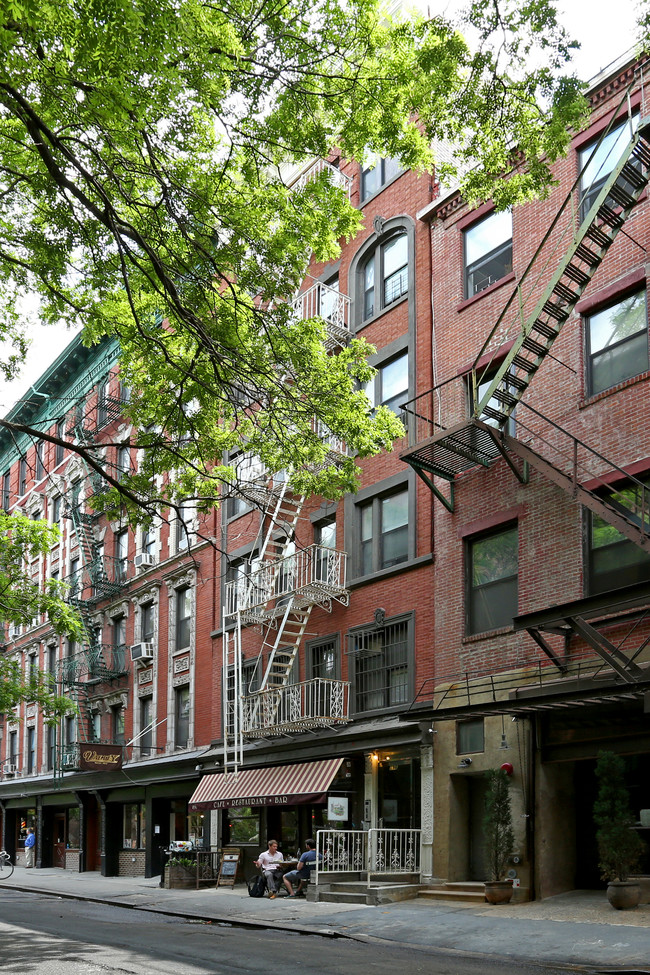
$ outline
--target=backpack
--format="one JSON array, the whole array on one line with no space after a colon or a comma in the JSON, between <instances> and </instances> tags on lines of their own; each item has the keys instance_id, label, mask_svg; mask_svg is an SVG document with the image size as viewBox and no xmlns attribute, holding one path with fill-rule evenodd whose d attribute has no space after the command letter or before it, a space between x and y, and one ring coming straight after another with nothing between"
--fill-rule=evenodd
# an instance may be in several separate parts
<instances>
[{"instance_id":1,"label":"backpack","mask_svg":"<svg viewBox=\"0 0 650 975\"><path fill-rule=\"evenodd\" d=\"M267 884L266 879L263 875L255 876L247 883L249 896L257 898L263 897L265 893Z\"/></svg>"}]
</instances>

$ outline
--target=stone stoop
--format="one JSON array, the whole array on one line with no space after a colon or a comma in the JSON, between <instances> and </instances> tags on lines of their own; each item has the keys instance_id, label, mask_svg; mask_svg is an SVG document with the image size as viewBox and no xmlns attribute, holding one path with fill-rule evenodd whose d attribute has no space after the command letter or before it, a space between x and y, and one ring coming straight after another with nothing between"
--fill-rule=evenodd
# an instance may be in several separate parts
<instances>
[{"instance_id":1,"label":"stone stoop","mask_svg":"<svg viewBox=\"0 0 650 975\"><path fill-rule=\"evenodd\" d=\"M420 898L473 903L485 903L484 883L479 882L452 882L432 884L420 887Z\"/></svg>"},{"instance_id":2,"label":"stone stoop","mask_svg":"<svg viewBox=\"0 0 650 975\"><path fill-rule=\"evenodd\" d=\"M421 888L419 884L389 883L369 886L365 883L357 881L337 882L321 883L317 886L311 883L307 892L307 900L329 903L342 903L372 905L379 905L403 900L416 898L419 894Z\"/></svg>"}]
</instances>

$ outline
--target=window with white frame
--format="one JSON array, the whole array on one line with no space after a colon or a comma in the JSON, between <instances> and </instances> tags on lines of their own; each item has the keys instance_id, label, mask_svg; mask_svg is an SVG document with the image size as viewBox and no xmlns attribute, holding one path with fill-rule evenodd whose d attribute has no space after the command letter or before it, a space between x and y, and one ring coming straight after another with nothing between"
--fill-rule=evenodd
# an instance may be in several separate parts
<instances>
[{"instance_id":1,"label":"window with white frame","mask_svg":"<svg viewBox=\"0 0 650 975\"><path fill-rule=\"evenodd\" d=\"M463 233L464 251L464 269L465 289L464 294L467 299L479 293L512 271L512 215L510 210L492 213L468 227Z\"/></svg>"},{"instance_id":2,"label":"window with white frame","mask_svg":"<svg viewBox=\"0 0 650 975\"><path fill-rule=\"evenodd\" d=\"M594 395L647 371L649 367L647 307L645 288L585 318L587 381L588 395Z\"/></svg>"},{"instance_id":3,"label":"window with white frame","mask_svg":"<svg viewBox=\"0 0 650 975\"><path fill-rule=\"evenodd\" d=\"M126 580L128 569L128 530L123 530L115 533L115 566L116 580L122 582Z\"/></svg>"},{"instance_id":4,"label":"window with white frame","mask_svg":"<svg viewBox=\"0 0 650 975\"><path fill-rule=\"evenodd\" d=\"M139 698L139 736L134 744L139 748L140 757L144 758L148 757L154 753L153 716L153 700L152 696L148 695Z\"/></svg>"},{"instance_id":5,"label":"window with white frame","mask_svg":"<svg viewBox=\"0 0 650 975\"><path fill-rule=\"evenodd\" d=\"M409 258L408 235L402 231L393 234L379 243L363 264L361 269L363 284L362 319L367 320L408 293L409 281Z\"/></svg>"}]
</instances>

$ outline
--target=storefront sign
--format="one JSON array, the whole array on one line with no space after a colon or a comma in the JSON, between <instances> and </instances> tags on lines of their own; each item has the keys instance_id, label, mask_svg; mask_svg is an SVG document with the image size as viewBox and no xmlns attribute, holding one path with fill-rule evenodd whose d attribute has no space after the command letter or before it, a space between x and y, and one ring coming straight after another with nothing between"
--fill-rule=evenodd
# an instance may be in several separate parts
<instances>
[{"instance_id":1,"label":"storefront sign","mask_svg":"<svg viewBox=\"0 0 650 975\"><path fill-rule=\"evenodd\" d=\"M104 771L121 769L122 765L122 747L113 745L101 744L80 744L80 764L79 766L82 771Z\"/></svg>"},{"instance_id":2,"label":"storefront sign","mask_svg":"<svg viewBox=\"0 0 650 975\"><path fill-rule=\"evenodd\" d=\"M329 796L328 799L328 811L327 816L329 821L347 821L348 817L348 797Z\"/></svg>"}]
</instances>

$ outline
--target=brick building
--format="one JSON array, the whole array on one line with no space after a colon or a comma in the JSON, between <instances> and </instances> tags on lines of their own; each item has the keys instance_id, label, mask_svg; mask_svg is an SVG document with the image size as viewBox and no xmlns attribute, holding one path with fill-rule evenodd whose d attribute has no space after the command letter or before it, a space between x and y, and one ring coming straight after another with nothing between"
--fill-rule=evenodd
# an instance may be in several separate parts
<instances>
[{"instance_id":1,"label":"brick building","mask_svg":"<svg viewBox=\"0 0 650 975\"><path fill-rule=\"evenodd\" d=\"M42 622L9 637L4 650L55 674L80 702L80 718L50 733L30 707L3 720L0 792L6 849L19 853L23 827L36 824L40 863L117 873L158 873L160 849L174 839L241 847L247 863L271 835L290 853L318 830L421 829L422 877L453 881L486 879L480 827L484 769L509 762L518 824L516 877L531 897L596 883L590 811L595 753L604 746L628 754L634 807L649 808L647 709L648 514L644 480L650 472L650 448L645 420L649 371L645 277L649 159L644 127L632 146L627 111L644 120L640 74L625 64L598 78L590 92L593 121L556 168L558 184L547 199L495 215L489 204L470 212L458 194L382 159L373 170L332 158L330 165L364 215L364 229L332 265L312 265L296 304L297 314L323 314L333 349L351 334L368 338L377 372L367 394L397 411L405 401L408 436L390 453L361 461L361 491L337 504L292 496L280 471L270 478L250 456L239 456L237 491L203 523L162 518L147 534L91 517L83 500L100 487L74 455L3 437L4 506L61 521L63 541L34 571L69 577L87 622L87 644L78 648L54 639ZM84 348L75 339L12 414L54 431L62 422L95 440L108 465L136 464L137 456L120 448L131 432L121 416L115 347ZM83 744L103 744L123 765L83 771L79 757ZM332 463L345 446L330 441Z\"/></svg>"}]
</instances>

